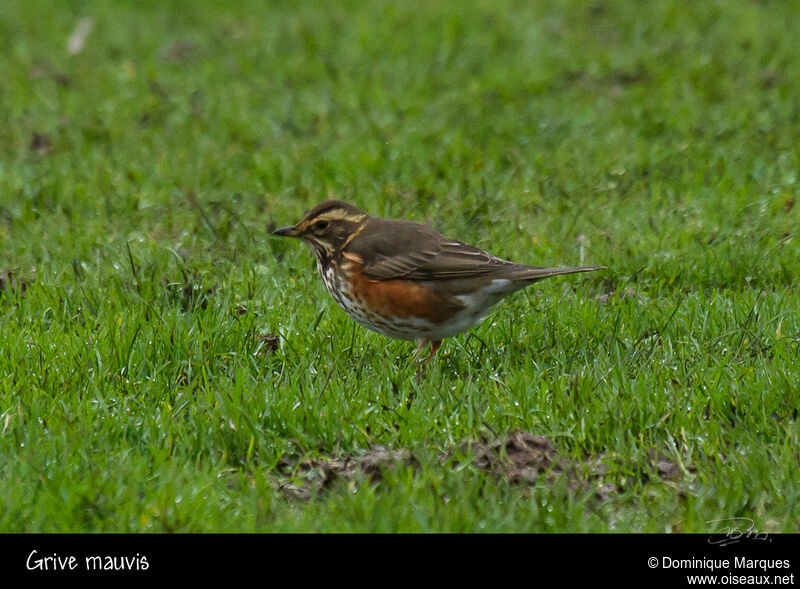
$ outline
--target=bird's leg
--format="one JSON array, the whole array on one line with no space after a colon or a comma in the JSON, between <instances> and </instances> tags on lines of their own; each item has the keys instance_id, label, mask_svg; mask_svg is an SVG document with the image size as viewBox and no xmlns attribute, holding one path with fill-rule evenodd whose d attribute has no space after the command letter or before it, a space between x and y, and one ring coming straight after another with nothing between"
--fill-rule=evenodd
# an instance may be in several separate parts
<instances>
[{"instance_id":1,"label":"bird's leg","mask_svg":"<svg viewBox=\"0 0 800 589\"><path fill-rule=\"evenodd\" d=\"M422 352L425 348L429 342L425 338L420 338L416 340L417 344L417 347L413 357L414 360L419 360Z\"/></svg>"},{"instance_id":2,"label":"bird's leg","mask_svg":"<svg viewBox=\"0 0 800 589\"><path fill-rule=\"evenodd\" d=\"M441 345L442 341L438 340L439 341L431 341L430 346L430 353L423 365L427 365L433 358L437 352Z\"/></svg>"},{"instance_id":3,"label":"bird's leg","mask_svg":"<svg viewBox=\"0 0 800 589\"><path fill-rule=\"evenodd\" d=\"M433 358L441 345L441 340L435 341L431 341L423 339L418 339L418 347L415 356L418 362L418 367L416 375L417 382L419 382L422 376L423 369ZM420 358L422 350L426 347L429 342L430 344L430 352L428 357L423 363Z\"/></svg>"},{"instance_id":4,"label":"bird's leg","mask_svg":"<svg viewBox=\"0 0 800 589\"><path fill-rule=\"evenodd\" d=\"M413 358L418 363L418 367L416 373L416 380L418 384L420 380L422 375L422 369L424 365L421 359L421 355L423 351L428 344L428 339L420 338L416 340L418 345Z\"/></svg>"}]
</instances>

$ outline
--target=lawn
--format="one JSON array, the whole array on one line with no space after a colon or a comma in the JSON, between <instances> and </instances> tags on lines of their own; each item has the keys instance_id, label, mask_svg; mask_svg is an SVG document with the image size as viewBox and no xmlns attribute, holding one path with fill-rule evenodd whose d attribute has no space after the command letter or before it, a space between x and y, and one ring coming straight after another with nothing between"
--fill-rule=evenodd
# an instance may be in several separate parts
<instances>
[{"instance_id":1,"label":"lawn","mask_svg":"<svg viewBox=\"0 0 800 589\"><path fill-rule=\"evenodd\" d=\"M721 518L749 518L760 532L800 530L800 246L800 45L800 10L795 2L565 1L371 2L132 2L5 0L0 12L0 532L420 531L427 532L717 532ZM332 196L377 215L427 222L445 234L514 261L547 266L607 265L609 270L545 280L505 301L482 325L446 342L418 383L412 343L389 339L356 326L326 292L308 247L270 236L270 229L297 221L310 206Z\"/></svg>"}]
</instances>

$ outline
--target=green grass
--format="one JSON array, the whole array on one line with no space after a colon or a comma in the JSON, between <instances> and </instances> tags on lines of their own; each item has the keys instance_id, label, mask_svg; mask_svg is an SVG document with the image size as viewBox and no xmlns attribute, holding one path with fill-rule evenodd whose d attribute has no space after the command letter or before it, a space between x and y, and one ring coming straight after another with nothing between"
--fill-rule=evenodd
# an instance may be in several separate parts
<instances>
[{"instance_id":1,"label":"green grass","mask_svg":"<svg viewBox=\"0 0 800 589\"><path fill-rule=\"evenodd\" d=\"M794 2L584 2L350 3L40 2L9 0L0 7L0 377L0 531L717 531L710 520L748 516L762 532L798 530L800 332L798 171L800 167L800 15ZM308 251L295 242L269 237L268 226L294 223L307 208L332 195L379 215L414 219L514 261L546 265L606 264L608 271L544 281L505 302L480 327L447 341L421 384L414 383L413 346L356 327L325 291ZM616 490L601 498L561 477L521 485L446 456L466 441L493 438L520 430L548 437L570 464L605 463L599 482ZM379 445L410 451L415 460L372 479L357 473L322 487L298 467L306 461L354 458ZM66 40L84 16L94 23L81 54L69 55ZM652 452L663 452L679 471L669 478L654 472ZM286 493L287 482L309 491L304 501Z\"/></svg>"}]
</instances>

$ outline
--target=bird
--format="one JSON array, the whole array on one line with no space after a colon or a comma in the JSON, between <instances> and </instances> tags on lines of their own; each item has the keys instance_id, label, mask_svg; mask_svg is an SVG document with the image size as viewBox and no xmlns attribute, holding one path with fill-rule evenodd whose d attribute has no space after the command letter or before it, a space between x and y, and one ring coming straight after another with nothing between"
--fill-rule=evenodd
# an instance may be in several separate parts
<instances>
[{"instance_id":1,"label":"bird","mask_svg":"<svg viewBox=\"0 0 800 589\"><path fill-rule=\"evenodd\" d=\"M325 200L312 208L295 224L274 230L272 235L300 239L311 246L319 272L328 291L341 308L360 325L375 332L394 338L417 342L415 358L420 359L425 348L430 346L429 357L419 366L418 373L435 356L445 338L454 336L479 324L503 298L547 277L605 269L606 266L564 267L545 267L520 264L501 259L478 248L444 236L429 226L402 219L385 219L372 216L355 206L340 200Z\"/></svg>"}]
</instances>

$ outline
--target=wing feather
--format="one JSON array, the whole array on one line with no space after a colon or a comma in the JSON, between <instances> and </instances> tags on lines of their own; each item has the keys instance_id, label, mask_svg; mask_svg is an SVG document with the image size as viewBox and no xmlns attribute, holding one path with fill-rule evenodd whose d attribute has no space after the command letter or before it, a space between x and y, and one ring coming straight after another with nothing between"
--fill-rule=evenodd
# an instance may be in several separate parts
<instances>
[{"instance_id":1,"label":"wing feather","mask_svg":"<svg viewBox=\"0 0 800 589\"><path fill-rule=\"evenodd\" d=\"M363 272L367 277L378 280L387 280L397 278L422 281L457 279L468 289L470 279L500 278L512 280L521 284L534 282L552 276L603 269L603 266L554 268L516 264L496 257L480 249L446 237L427 226L403 220L370 220L361 232L347 247L347 251L357 254L363 261Z\"/></svg>"},{"instance_id":2,"label":"wing feather","mask_svg":"<svg viewBox=\"0 0 800 589\"><path fill-rule=\"evenodd\" d=\"M381 220L379 224L369 224L350 245L348 249L359 255L364 261L363 271L368 277L381 280L403 277L412 280L424 280L475 277L495 272L501 267L514 265L491 255L477 248L445 237L429 227L402 220Z\"/></svg>"}]
</instances>

